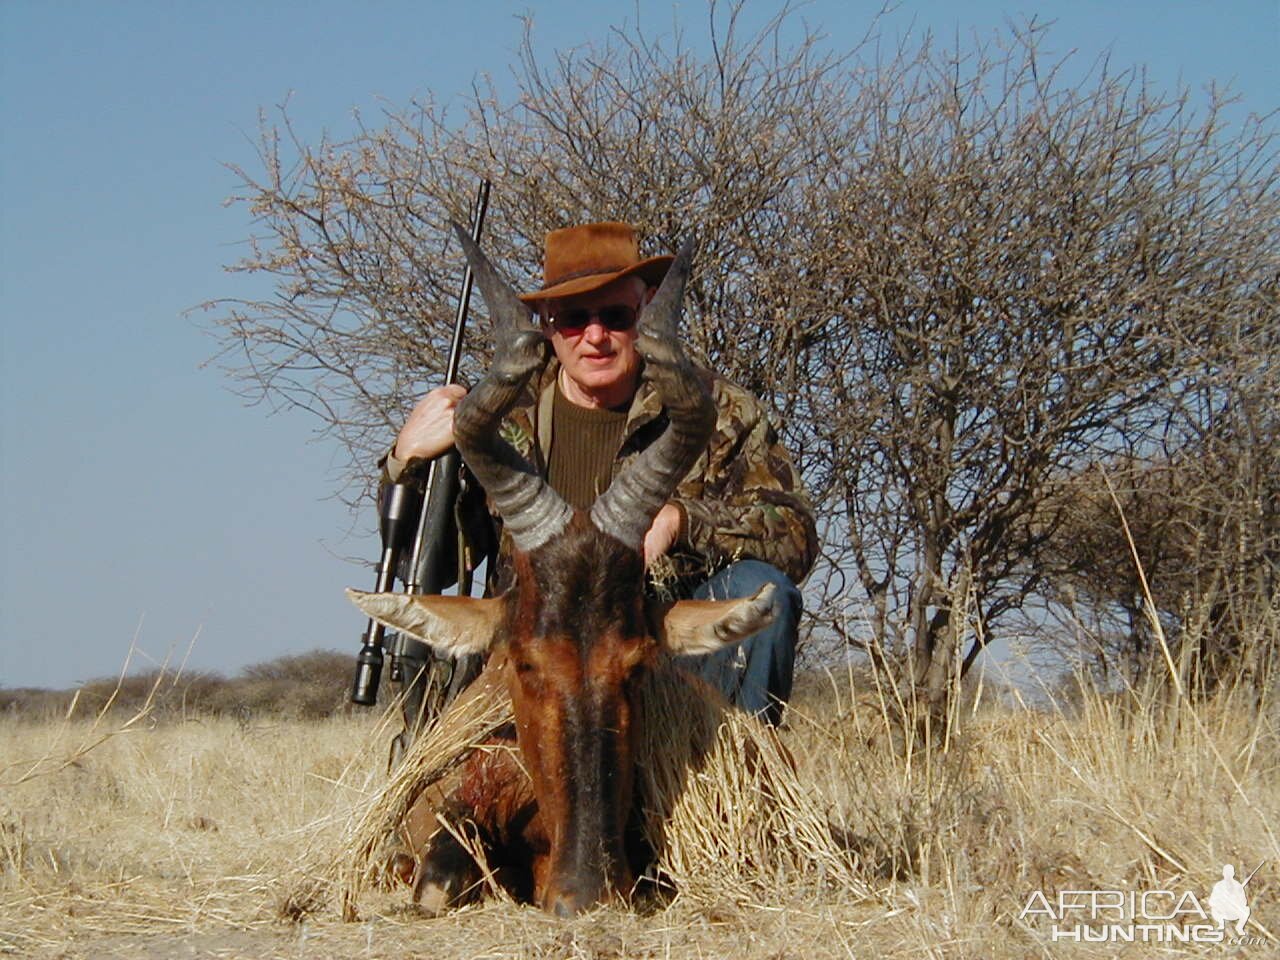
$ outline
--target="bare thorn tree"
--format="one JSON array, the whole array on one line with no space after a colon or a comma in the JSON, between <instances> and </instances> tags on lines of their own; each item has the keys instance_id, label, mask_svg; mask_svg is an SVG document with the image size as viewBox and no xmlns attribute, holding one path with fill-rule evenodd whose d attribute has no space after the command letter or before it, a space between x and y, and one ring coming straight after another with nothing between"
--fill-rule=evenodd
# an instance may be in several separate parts
<instances>
[{"instance_id":1,"label":"bare thorn tree","mask_svg":"<svg viewBox=\"0 0 1280 960\"><path fill-rule=\"evenodd\" d=\"M741 5L711 4L711 53L701 55L679 34L653 38L633 24L596 43L539 56L528 33L515 66L516 96L474 88L456 121L436 102L414 103L344 142L300 143L284 115L263 127L255 166L238 170L258 231L239 269L273 276L274 298L217 304L225 353L251 396L311 410L350 453L348 493L368 492L372 464L420 392L440 374L461 257L448 238L446 221L462 217L478 176L495 181L486 246L509 275L534 283L543 234L572 221L630 219L660 252L696 231L701 242L686 328L693 354L768 400L819 504L829 549L810 585L820 631L866 648L936 714L943 714L961 675L1030 597L1055 592L1063 567L1048 561L1070 512L1063 492L1088 463L1121 455L1167 456L1211 439L1232 446L1243 436L1220 431L1221 412L1247 371L1204 379L1209 364L1238 364L1241 351L1217 357L1210 346L1238 323L1273 332L1279 258L1275 148L1261 121L1235 134L1224 129L1222 96L1194 111L1187 95L1157 96L1138 73L1042 57L1043 28L1033 23L986 41L942 50L927 37L882 55L869 37L849 51L834 51L809 30L796 35L790 10L750 36L740 30ZM855 628L846 611L855 598L871 612Z\"/></svg>"}]
</instances>

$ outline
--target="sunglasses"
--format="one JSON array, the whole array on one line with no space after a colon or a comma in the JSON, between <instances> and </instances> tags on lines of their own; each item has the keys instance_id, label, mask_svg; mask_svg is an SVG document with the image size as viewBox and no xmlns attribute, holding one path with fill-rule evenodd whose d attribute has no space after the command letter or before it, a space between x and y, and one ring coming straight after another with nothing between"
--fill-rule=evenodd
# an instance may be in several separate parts
<instances>
[{"instance_id":1,"label":"sunglasses","mask_svg":"<svg viewBox=\"0 0 1280 960\"><path fill-rule=\"evenodd\" d=\"M574 308L557 313L551 317L552 327L563 336L575 336L581 334L592 321L596 320L610 332L620 332L628 330L635 325L637 318L637 309L631 306L618 304L605 306L592 310L584 308Z\"/></svg>"}]
</instances>

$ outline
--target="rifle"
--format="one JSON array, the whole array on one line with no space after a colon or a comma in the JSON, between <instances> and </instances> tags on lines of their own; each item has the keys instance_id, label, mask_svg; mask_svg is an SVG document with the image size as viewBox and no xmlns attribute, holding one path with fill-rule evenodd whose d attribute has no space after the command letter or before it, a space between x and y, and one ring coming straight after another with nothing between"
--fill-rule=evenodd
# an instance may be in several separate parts
<instances>
[{"instance_id":1,"label":"rifle","mask_svg":"<svg viewBox=\"0 0 1280 960\"><path fill-rule=\"evenodd\" d=\"M442 565L446 554L445 536L459 488L460 456L455 446L428 464L425 502L410 468L400 482L387 486L380 501L380 530L382 553L377 568L375 592L391 591L404 547L413 545L405 588L407 593L439 593L447 579ZM375 705L384 659L385 627L370 618L362 638L350 700L359 705ZM445 376L445 384L456 382L473 279L469 263L464 273ZM472 211L471 236L478 243L487 209L491 184L487 178L481 182ZM391 680L405 683L402 663L404 643L412 638L400 637L401 643L391 651ZM421 689L412 710L405 704L406 719L411 730L416 726L412 718L421 713ZM407 700L419 678L414 676L405 685ZM411 542L408 535L416 518L416 531Z\"/></svg>"}]
</instances>

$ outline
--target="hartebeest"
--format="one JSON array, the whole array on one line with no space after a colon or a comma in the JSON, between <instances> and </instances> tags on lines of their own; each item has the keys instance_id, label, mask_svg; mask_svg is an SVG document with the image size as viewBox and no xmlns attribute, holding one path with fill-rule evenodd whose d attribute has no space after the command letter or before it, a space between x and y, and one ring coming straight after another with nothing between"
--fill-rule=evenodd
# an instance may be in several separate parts
<instances>
[{"instance_id":1,"label":"hartebeest","mask_svg":"<svg viewBox=\"0 0 1280 960\"><path fill-rule=\"evenodd\" d=\"M637 680L662 655L708 653L759 631L772 617L773 587L765 586L754 597L725 601L681 601L655 615L646 603L642 541L654 517L705 448L716 420L713 402L703 378L686 359L676 333L693 246L686 242L639 321L637 347L644 360L643 376L657 389L670 421L663 434L621 471L587 511L574 511L500 435L499 425L544 357L543 337L529 311L464 232L458 231L494 323L495 349L491 370L455 411L454 435L464 460L489 495L513 541L514 586L499 598L350 594L366 613L451 655L489 651L511 698L521 765L503 760L501 752L475 758L462 786L446 801L453 814L476 822L483 842L507 848L498 861L525 856L528 895L546 909L565 915L630 891L636 874L624 841L632 806ZM418 901L438 910L457 900L472 864L457 841L442 833L419 854Z\"/></svg>"}]
</instances>

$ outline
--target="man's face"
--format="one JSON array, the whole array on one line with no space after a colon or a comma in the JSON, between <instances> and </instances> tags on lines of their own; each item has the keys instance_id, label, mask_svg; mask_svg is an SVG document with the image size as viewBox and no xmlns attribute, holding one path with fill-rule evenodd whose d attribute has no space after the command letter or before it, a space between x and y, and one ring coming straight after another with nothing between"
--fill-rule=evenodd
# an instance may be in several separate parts
<instances>
[{"instance_id":1,"label":"man's face","mask_svg":"<svg viewBox=\"0 0 1280 960\"><path fill-rule=\"evenodd\" d=\"M634 320L647 297L644 283L633 277L621 279L591 292L548 302L543 307L544 328L565 374L578 389L604 406L615 406L628 400L634 391L641 360L635 347L637 336Z\"/></svg>"}]
</instances>

